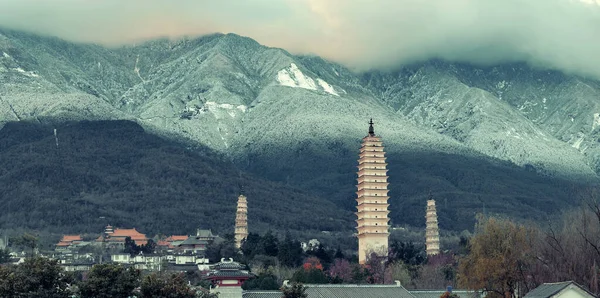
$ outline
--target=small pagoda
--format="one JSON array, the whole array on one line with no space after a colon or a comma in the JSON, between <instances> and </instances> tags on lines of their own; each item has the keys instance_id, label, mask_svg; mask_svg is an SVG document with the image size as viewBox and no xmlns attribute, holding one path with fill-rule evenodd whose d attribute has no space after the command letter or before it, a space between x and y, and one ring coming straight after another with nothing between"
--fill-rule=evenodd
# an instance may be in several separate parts
<instances>
[{"instance_id":1,"label":"small pagoda","mask_svg":"<svg viewBox=\"0 0 600 298\"><path fill-rule=\"evenodd\" d=\"M357 208L357 232L359 245L358 254L360 264L364 264L369 256L373 253L381 257L387 257L388 249L389 228L388 207L388 179L386 166L387 166L383 143L380 137L375 135L372 118L369 123L369 128L368 135L363 138L358 161Z\"/></svg>"},{"instance_id":2,"label":"small pagoda","mask_svg":"<svg viewBox=\"0 0 600 298\"><path fill-rule=\"evenodd\" d=\"M245 195L241 192L238 198L237 207L236 217L235 222L235 244L236 248L241 249L242 241L248 237L247 208L247 199Z\"/></svg>"},{"instance_id":3,"label":"small pagoda","mask_svg":"<svg viewBox=\"0 0 600 298\"><path fill-rule=\"evenodd\" d=\"M435 200L434 201L431 195L427 202L426 213L426 255L436 255L440 253L440 243L438 221Z\"/></svg>"}]
</instances>

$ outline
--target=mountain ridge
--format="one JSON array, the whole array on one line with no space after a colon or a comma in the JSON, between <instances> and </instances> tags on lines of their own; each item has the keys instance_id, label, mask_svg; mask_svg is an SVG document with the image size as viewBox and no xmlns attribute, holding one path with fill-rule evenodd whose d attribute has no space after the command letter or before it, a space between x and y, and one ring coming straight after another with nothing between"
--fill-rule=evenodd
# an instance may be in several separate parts
<instances>
[{"instance_id":1,"label":"mountain ridge","mask_svg":"<svg viewBox=\"0 0 600 298\"><path fill-rule=\"evenodd\" d=\"M587 120L600 111L594 97L600 92L600 82L529 67L518 63L485 67L437 61L408 65L391 72L372 71L358 74L343 66L315 56L295 56L282 49L268 48L247 37L217 34L191 39L149 41L139 45L114 48L76 44L14 31L0 30L0 124L12 121L33 121L46 124L85 120L132 120L143 126L146 131L185 143L190 147L206 147L228 157L239 168L265 178L298 187L348 210L352 209L355 166L360 139L366 134L366 122L372 117L394 164L390 172L391 185L404 185L408 190L392 189L401 197L395 198L397 207L416 208L421 197L435 187L426 187L425 181L439 185L435 191L453 204L474 212L478 196L484 195L517 206L534 200L534 190L548 196L546 204L553 207L537 215L541 216L575 204L574 191L565 188L585 188L598 182L599 148L596 141L598 129ZM398 224L418 224L419 219L403 211L392 219ZM464 229L471 220L456 212L448 220L462 220L455 228ZM501 203L495 202L488 208L502 213ZM495 194L494 175L502 176L496 182L502 191ZM404 179L413 181L414 186L405 186ZM406 161L411 155L423 160ZM569 115L582 115L571 122ZM470 185L461 179L471 179L475 185ZM532 182L530 189L520 179ZM510 206L507 213L516 212L516 207ZM407 164L409 169L401 169L398 164ZM446 170L435 166L453 167Z\"/></svg>"}]
</instances>

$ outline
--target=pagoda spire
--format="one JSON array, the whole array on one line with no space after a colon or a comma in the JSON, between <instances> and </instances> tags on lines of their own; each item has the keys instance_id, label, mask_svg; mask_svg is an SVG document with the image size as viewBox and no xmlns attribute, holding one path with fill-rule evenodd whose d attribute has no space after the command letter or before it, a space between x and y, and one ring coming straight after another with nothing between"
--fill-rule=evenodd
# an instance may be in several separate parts
<instances>
[{"instance_id":1,"label":"pagoda spire","mask_svg":"<svg viewBox=\"0 0 600 298\"><path fill-rule=\"evenodd\" d=\"M364 264L369 256L373 253L381 257L387 257L388 253L389 223L388 199L387 164L383 145L381 139L374 134L373 123L372 118L369 124L369 134L363 138L358 161L357 208L357 232L359 248L358 252L359 258L359 263Z\"/></svg>"},{"instance_id":2,"label":"pagoda spire","mask_svg":"<svg viewBox=\"0 0 600 298\"><path fill-rule=\"evenodd\" d=\"M235 240L235 244L236 248L241 249L242 241L247 238L248 234L247 211L247 199L243 192L243 187L240 187L240 194L238 198L237 205L236 217L235 222L235 230L234 234Z\"/></svg>"},{"instance_id":3,"label":"pagoda spire","mask_svg":"<svg viewBox=\"0 0 600 298\"><path fill-rule=\"evenodd\" d=\"M426 214L426 255L436 255L440 253L440 246L439 231L437 214L435 201L430 191L429 198L427 201Z\"/></svg>"}]
</instances>

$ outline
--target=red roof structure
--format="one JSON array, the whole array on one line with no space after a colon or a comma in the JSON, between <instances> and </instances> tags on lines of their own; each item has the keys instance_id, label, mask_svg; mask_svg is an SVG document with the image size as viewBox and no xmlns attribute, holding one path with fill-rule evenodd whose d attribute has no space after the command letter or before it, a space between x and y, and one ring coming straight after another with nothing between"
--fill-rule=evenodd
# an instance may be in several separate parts
<instances>
[{"instance_id":1,"label":"red roof structure","mask_svg":"<svg viewBox=\"0 0 600 298\"><path fill-rule=\"evenodd\" d=\"M82 239L81 235L63 235L62 239L59 242L56 246L60 248L66 248L74 244L80 243L82 240Z\"/></svg>"},{"instance_id":2,"label":"red roof structure","mask_svg":"<svg viewBox=\"0 0 600 298\"><path fill-rule=\"evenodd\" d=\"M98 242L119 243L125 243L125 238L129 237L138 245L143 245L147 244L148 240L145 234L138 232L135 228L129 229L121 229L117 228L113 229L108 225L106 231L110 231L110 233L106 232L104 235L99 237L96 241Z\"/></svg>"}]
</instances>

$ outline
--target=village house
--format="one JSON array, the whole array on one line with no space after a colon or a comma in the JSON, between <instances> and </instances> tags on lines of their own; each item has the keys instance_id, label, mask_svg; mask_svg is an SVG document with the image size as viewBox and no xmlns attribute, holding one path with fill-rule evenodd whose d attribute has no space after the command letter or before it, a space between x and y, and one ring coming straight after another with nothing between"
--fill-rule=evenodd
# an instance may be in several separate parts
<instances>
[{"instance_id":1,"label":"village house","mask_svg":"<svg viewBox=\"0 0 600 298\"><path fill-rule=\"evenodd\" d=\"M592 298L597 297L576 283L572 281L565 281L567 282L545 283L532 290L523 297L526 298Z\"/></svg>"}]
</instances>

